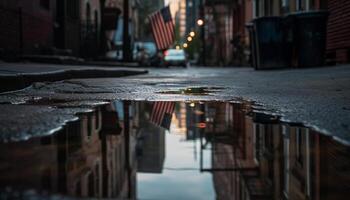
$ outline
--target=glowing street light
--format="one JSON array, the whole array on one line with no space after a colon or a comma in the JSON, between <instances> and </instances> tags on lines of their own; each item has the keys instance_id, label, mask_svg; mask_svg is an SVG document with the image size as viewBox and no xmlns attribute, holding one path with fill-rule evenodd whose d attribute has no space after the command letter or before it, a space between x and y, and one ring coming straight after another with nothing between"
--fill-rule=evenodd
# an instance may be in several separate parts
<instances>
[{"instance_id":1,"label":"glowing street light","mask_svg":"<svg viewBox=\"0 0 350 200\"><path fill-rule=\"evenodd\" d=\"M195 36L195 32L193 31L191 31L190 34L191 37L194 37Z\"/></svg>"},{"instance_id":2,"label":"glowing street light","mask_svg":"<svg viewBox=\"0 0 350 200\"><path fill-rule=\"evenodd\" d=\"M203 26L204 25L204 21L202 19L198 19L197 22L198 27L199 26Z\"/></svg>"},{"instance_id":3,"label":"glowing street light","mask_svg":"<svg viewBox=\"0 0 350 200\"><path fill-rule=\"evenodd\" d=\"M180 50L180 46L178 45L176 45L176 50Z\"/></svg>"},{"instance_id":4,"label":"glowing street light","mask_svg":"<svg viewBox=\"0 0 350 200\"><path fill-rule=\"evenodd\" d=\"M187 36L187 41L190 42L192 41L192 37L190 35L188 38Z\"/></svg>"},{"instance_id":5,"label":"glowing street light","mask_svg":"<svg viewBox=\"0 0 350 200\"><path fill-rule=\"evenodd\" d=\"M183 45L184 48L187 48L188 46L187 42L186 44L185 42Z\"/></svg>"}]
</instances>

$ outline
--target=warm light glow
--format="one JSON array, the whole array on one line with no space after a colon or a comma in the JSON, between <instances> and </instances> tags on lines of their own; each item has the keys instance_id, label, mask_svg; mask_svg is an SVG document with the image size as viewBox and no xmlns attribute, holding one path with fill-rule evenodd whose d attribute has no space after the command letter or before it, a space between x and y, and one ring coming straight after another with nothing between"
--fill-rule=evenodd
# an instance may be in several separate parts
<instances>
[{"instance_id":1,"label":"warm light glow","mask_svg":"<svg viewBox=\"0 0 350 200\"><path fill-rule=\"evenodd\" d=\"M190 107L195 107L195 103L190 103Z\"/></svg>"},{"instance_id":2,"label":"warm light glow","mask_svg":"<svg viewBox=\"0 0 350 200\"><path fill-rule=\"evenodd\" d=\"M195 32L193 31L191 31L190 34L191 37L194 37L195 36Z\"/></svg>"},{"instance_id":3,"label":"warm light glow","mask_svg":"<svg viewBox=\"0 0 350 200\"><path fill-rule=\"evenodd\" d=\"M190 35L188 38L187 36L187 41L191 42L192 41L192 37Z\"/></svg>"},{"instance_id":4,"label":"warm light glow","mask_svg":"<svg viewBox=\"0 0 350 200\"><path fill-rule=\"evenodd\" d=\"M176 50L180 50L180 46L178 44L176 47Z\"/></svg>"},{"instance_id":5,"label":"warm light glow","mask_svg":"<svg viewBox=\"0 0 350 200\"><path fill-rule=\"evenodd\" d=\"M206 128L206 124L204 123L197 123L196 126L198 128Z\"/></svg>"},{"instance_id":6,"label":"warm light glow","mask_svg":"<svg viewBox=\"0 0 350 200\"><path fill-rule=\"evenodd\" d=\"M204 25L204 21L202 19L198 19L197 22L197 23L199 26L203 26Z\"/></svg>"},{"instance_id":7,"label":"warm light glow","mask_svg":"<svg viewBox=\"0 0 350 200\"><path fill-rule=\"evenodd\" d=\"M184 48L187 48L188 46L187 42L186 44L185 42L183 45Z\"/></svg>"}]
</instances>

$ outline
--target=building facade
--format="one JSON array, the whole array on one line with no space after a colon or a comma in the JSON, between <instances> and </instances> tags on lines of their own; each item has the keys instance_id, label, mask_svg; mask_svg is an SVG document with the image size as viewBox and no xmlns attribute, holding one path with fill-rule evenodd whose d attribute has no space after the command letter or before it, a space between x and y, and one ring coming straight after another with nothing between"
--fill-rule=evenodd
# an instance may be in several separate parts
<instances>
[{"instance_id":1,"label":"building facade","mask_svg":"<svg viewBox=\"0 0 350 200\"><path fill-rule=\"evenodd\" d=\"M21 0L5 0L0 2L0 48L3 54L10 54L10 55L3 55L11 57L21 53L27 54L28 53L40 53L40 49L51 47L54 43L54 36L53 31L55 23L56 5L56 0L46 0L48 1L38 0L29 1Z\"/></svg>"},{"instance_id":2,"label":"building facade","mask_svg":"<svg viewBox=\"0 0 350 200\"><path fill-rule=\"evenodd\" d=\"M326 56L324 59L329 63L347 63L350 59L350 42L349 44L350 37L348 29L349 23L347 23L349 16L344 13L349 13L349 2L337 0L235 0L231 1L223 0L206 0L205 18L206 22L205 32L206 50L206 57L209 65L250 65L251 54L248 31L245 26L255 18L267 16L284 16L291 13L300 11L329 10L329 18L327 28Z\"/></svg>"}]
</instances>

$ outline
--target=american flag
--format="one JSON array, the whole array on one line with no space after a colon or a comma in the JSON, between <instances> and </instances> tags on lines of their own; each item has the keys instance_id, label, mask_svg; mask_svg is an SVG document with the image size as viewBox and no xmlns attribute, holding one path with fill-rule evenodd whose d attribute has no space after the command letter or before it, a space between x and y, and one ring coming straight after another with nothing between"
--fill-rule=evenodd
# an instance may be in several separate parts
<instances>
[{"instance_id":1,"label":"american flag","mask_svg":"<svg viewBox=\"0 0 350 200\"><path fill-rule=\"evenodd\" d=\"M169 6L167 6L158 11L157 11L149 16L149 18L152 30L153 36L157 46L158 50L165 50L169 48L173 43L175 39L175 30L174 25L170 11L170 10Z\"/></svg>"},{"instance_id":2,"label":"american flag","mask_svg":"<svg viewBox=\"0 0 350 200\"><path fill-rule=\"evenodd\" d=\"M155 102L153 105L150 121L156 125L164 128L169 130L171 122L172 115L174 111L175 106L175 102L167 102L163 101L161 102Z\"/></svg>"}]
</instances>

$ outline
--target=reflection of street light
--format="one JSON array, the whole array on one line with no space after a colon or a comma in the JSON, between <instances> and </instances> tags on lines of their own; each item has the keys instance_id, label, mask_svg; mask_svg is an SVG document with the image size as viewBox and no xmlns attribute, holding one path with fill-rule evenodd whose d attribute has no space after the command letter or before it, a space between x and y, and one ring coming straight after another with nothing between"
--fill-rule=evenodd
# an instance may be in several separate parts
<instances>
[{"instance_id":1,"label":"reflection of street light","mask_svg":"<svg viewBox=\"0 0 350 200\"><path fill-rule=\"evenodd\" d=\"M195 32L193 31L191 31L190 34L191 37L194 37L195 36Z\"/></svg>"},{"instance_id":2,"label":"reflection of street light","mask_svg":"<svg viewBox=\"0 0 350 200\"><path fill-rule=\"evenodd\" d=\"M192 41L192 37L190 35L188 38L187 36L187 41L190 42Z\"/></svg>"},{"instance_id":3,"label":"reflection of street light","mask_svg":"<svg viewBox=\"0 0 350 200\"><path fill-rule=\"evenodd\" d=\"M187 42L186 44L185 42L183 45L184 48L187 48L188 46Z\"/></svg>"},{"instance_id":4,"label":"reflection of street light","mask_svg":"<svg viewBox=\"0 0 350 200\"><path fill-rule=\"evenodd\" d=\"M204 25L204 21L202 19L198 19L197 22L198 27L199 26L203 26Z\"/></svg>"}]
</instances>

